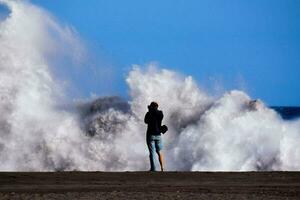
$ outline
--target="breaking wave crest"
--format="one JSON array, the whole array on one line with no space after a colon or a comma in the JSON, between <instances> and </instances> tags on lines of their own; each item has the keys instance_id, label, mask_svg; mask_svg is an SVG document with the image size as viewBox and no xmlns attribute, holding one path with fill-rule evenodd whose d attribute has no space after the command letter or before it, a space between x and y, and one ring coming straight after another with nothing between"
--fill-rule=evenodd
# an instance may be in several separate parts
<instances>
[{"instance_id":1,"label":"breaking wave crest","mask_svg":"<svg viewBox=\"0 0 300 200\"><path fill-rule=\"evenodd\" d=\"M168 125L169 131L163 136L166 165L167 170L232 170L236 171L255 170L300 170L300 120L285 121L274 111L268 108L260 101L254 110L249 105L250 97L244 92L235 90L227 92L219 98L215 98L204 92L190 76L186 77L175 72L150 65L144 67L136 66L130 71L126 80L132 99L128 102L119 97L105 97L77 103L71 110L63 104L69 99L64 94L64 88L53 72L55 66L52 61L58 54L71 59L80 59L82 52L81 42L72 29L61 25L46 11L27 2L19 1L0 0L1 3L9 8L10 13L0 24L0 163L0 171L43 171L66 170L97 170L112 171L135 170L148 170L148 154L145 142L145 133L146 127L143 120L149 102L156 100L164 113L163 123Z\"/></svg>"}]
</instances>

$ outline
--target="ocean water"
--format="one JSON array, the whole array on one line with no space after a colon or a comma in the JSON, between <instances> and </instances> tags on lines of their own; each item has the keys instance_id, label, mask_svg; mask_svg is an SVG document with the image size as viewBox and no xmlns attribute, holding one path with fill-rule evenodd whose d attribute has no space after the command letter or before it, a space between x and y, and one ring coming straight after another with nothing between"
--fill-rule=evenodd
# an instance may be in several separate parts
<instances>
[{"instance_id":1,"label":"ocean water","mask_svg":"<svg viewBox=\"0 0 300 200\"><path fill-rule=\"evenodd\" d=\"M273 107L269 107L273 109L278 113L279 113L282 118L286 120L291 120L296 119L300 117L300 107L283 106L271 106Z\"/></svg>"}]
</instances>

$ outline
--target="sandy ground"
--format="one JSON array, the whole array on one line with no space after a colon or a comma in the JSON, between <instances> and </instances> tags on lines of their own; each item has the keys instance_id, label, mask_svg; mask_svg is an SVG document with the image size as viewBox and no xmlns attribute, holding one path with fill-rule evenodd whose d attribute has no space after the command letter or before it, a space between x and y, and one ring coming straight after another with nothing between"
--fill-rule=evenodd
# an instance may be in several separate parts
<instances>
[{"instance_id":1,"label":"sandy ground","mask_svg":"<svg viewBox=\"0 0 300 200\"><path fill-rule=\"evenodd\" d=\"M233 172L132 172L55 172L51 173L35 172L0 172L0 199L86 199L204 199L240 199L253 199L257 200L264 199L270 199L274 200L281 199L300 199L300 172L245 172L241 173Z\"/></svg>"}]
</instances>

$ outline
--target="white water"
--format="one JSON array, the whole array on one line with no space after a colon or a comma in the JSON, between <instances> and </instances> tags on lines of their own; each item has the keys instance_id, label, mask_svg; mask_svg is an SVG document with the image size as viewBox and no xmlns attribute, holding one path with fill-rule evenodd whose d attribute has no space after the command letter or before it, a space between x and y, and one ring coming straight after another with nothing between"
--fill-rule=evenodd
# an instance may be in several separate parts
<instances>
[{"instance_id":1,"label":"white water","mask_svg":"<svg viewBox=\"0 0 300 200\"><path fill-rule=\"evenodd\" d=\"M78 112L67 110L61 105L67 101L69 97L64 96L65 89L62 85L63 80L58 80L52 73L57 67L53 61L59 54L73 60L81 59L84 49L75 33L69 28L60 24L46 11L25 1L0 0L10 11L10 15L1 22L0 29L0 171L41 171L64 170L148 170L148 154L145 143L145 126L143 119L148 104L154 100L158 102L165 115L163 123L168 125L169 130L164 137L164 152L166 160L166 169L172 170L300 170L300 121L284 122L277 114L260 103L257 110L249 110L248 104L250 97L241 91L231 91L226 93L220 98L216 99L203 92L192 78L182 76L177 73L150 65L144 70L136 65L128 75L127 80L131 95L130 112L126 112L108 105L106 111L83 115ZM95 134L92 138L86 134L84 129L85 125L93 129Z\"/></svg>"}]
</instances>

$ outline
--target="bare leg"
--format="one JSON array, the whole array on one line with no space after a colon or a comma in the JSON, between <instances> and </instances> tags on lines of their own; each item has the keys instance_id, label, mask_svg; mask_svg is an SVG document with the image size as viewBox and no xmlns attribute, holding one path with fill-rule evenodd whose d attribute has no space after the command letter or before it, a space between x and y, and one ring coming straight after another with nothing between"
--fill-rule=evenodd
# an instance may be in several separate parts
<instances>
[{"instance_id":1,"label":"bare leg","mask_svg":"<svg viewBox=\"0 0 300 200\"><path fill-rule=\"evenodd\" d=\"M164 171L164 163L163 154L161 152L157 152L159 158L159 162L161 167L161 171Z\"/></svg>"}]
</instances>

